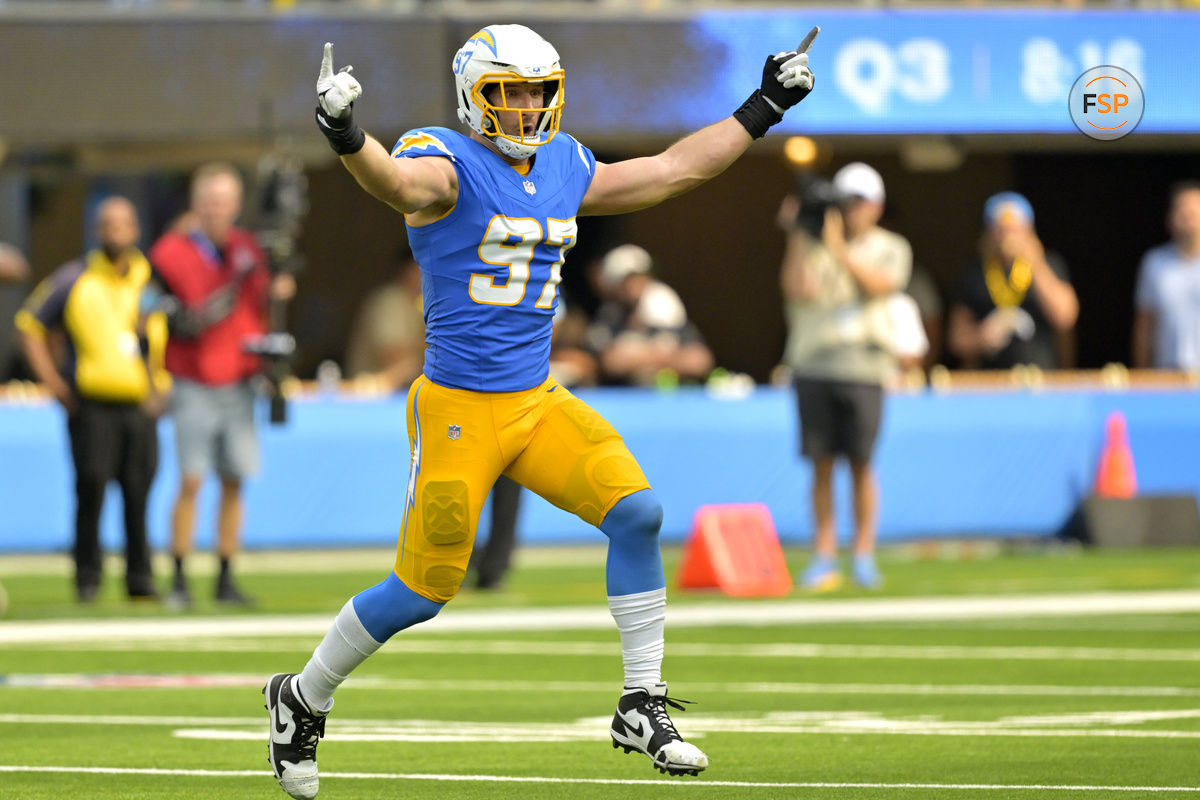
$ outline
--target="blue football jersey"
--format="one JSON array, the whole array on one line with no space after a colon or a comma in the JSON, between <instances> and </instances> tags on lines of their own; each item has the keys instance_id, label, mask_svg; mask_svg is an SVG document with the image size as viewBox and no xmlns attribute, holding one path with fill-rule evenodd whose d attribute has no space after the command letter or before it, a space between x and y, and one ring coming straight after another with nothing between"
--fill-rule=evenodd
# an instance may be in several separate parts
<instances>
[{"instance_id":1,"label":"blue football jersey","mask_svg":"<svg viewBox=\"0 0 1200 800\"><path fill-rule=\"evenodd\" d=\"M527 390L540 384L548 376L551 333L561 269L568 250L576 243L576 215L596 169L593 153L564 132L539 148L530 173L523 176L485 145L451 129L433 127L413 130L401 137L391 152L394 158L443 157L451 159L458 174L459 190L456 206L442 219L421 227L408 226L409 243L421 269L426 330L425 375L439 385L477 391L499 392Z\"/></svg>"}]
</instances>

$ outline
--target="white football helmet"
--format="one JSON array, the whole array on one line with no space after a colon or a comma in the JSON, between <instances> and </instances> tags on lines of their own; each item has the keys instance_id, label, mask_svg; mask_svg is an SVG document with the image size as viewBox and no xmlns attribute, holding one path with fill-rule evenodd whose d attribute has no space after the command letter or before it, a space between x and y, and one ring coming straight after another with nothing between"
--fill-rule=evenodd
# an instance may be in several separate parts
<instances>
[{"instance_id":1,"label":"white football helmet","mask_svg":"<svg viewBox=\"0 0 1200 800\"><path fill-rule=\"evenodd\" d=\"M488 26L475 34L456 52L452 67L455 79L459 119L492 142L500 152L512 158L523 159L531 157L538 147L550 141L559 129L563 104L564 73L556 49L528 27L513 24ZM538 109L517 109L507 107L506 82L523 83L544 82L542 107ZM540 112L536 130L527 137L521 129L514 135L504 132L496 113L503 111ZM487 96L492 87L498 85L501 90L497 99L502 105L493 104Z\"/></svg>"}]
</instances>

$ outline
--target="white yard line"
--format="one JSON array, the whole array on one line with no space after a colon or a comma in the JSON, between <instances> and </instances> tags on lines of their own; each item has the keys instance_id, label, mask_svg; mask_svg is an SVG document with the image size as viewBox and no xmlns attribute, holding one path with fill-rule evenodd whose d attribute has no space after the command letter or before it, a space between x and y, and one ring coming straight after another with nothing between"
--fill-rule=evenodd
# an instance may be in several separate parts
<instances>
[{"instance_id":1,"label":"white yard line","mask_svg":"<svg viewBox=\"0 0 1200 800\"><path fill-rule=\"evenodd\" d=\"M1113 711L1084 714L1069 713L1032 718L1011 717L989 720L944 719L931 715L890 717L874 711L829 711L773 712L754 716L690 715L680 723L691 739L713 734L792 735L868 735L1053 738L1200 739L1200 729L1142 728L1143 723L1193 720L1200 717L1200 709L1185 709L1168 712ZM404 719L329 719L329 735L342 742L471 742L492 743L578 741L604 741L608 738L609 717L586 718L546 723ZM0 724L17 725L170 727L175 737L216 741L254 741L262 738L265 721L259 718L124 715L0 714Z\"/></svg>"},{"instance_id":2,"label":"white yard line","mask_svg":"<svg viewBox=\"0 0 1200 800\"><path fill-rule=\"evenodd\" d=\"M1081 729L1005 728L985 729L955 726L950 724L901 727L872 727L834 724L801 726L777 724L760 724L735 730L719 730L723 733L742 733L756 735L877 735L975 737L1039 738L1170 739L1200 740L1200 731L1117 729ZM550 743L570 741L608 741L609 734L604 724L587 731L575 731L549 727L539 731L521 730L485 729L456 733L432 727L423 731L340 731L336 733L338 742L380 743L418 742L431 743ZM173 732L179 738L226 742L235 740L252 742L266 739L266 734L260 731L185 728ZM704 738L705 734L697 725L679 723L689 741Z\"/></svg>"},{"instance_id":3,"label":"white yard line","mask_svg":"<svg viewBox=\"0 0 1200 800\"><path fill-rule=\"evenodd\" d=\"M888 684L795 682L715 682L690 681L679 684L683 691L762 694L909 696L914 695L1052 697L1200 697L1200 687L1158 686L1097 686L974 684ZM170 674L166 673L72 673L26 674L0 675L0 687L55 690L142 689L226 689L261 688L265 675L245 673ZM360 690L477 692L578 693L591 692L609 694L614 689L611 681L564 681L390 678L374 676L352 676L347 683Z\"/></svg>"},{"instance_id":4,"label":"white yard line","mask_svg":"<svg viewBox=\"0 0 1200 800\"><path fill-rule=\"evenodd\" d=\"M1179 614L1170 616L1155 616L1133 615L1122 617L1070 617L1037 619L1025 618L981 620L899 621L889 622L889 627L911 630L937 629L942 630L957 629L1009 631L1016 630L1021 631L1124 632L1128 631L1145 632L1190 632L1200 630L1200 618L1195 615Z\"/></svg>"},{"instance_id":5,"label":"white yard line","mask_svg":"<svg viewBox=\"0 0 1200 800\"><path fill-rule=\"evenodd\" d=\"M1152 793L1167 792L1200 792L1200 786L1135 786L1007 784L886 783L882 782L772 782L726 781L700 779L688 780L590 779L532 776L456 775L450 774L322 772L322 779L500 783L539 783L543 784L655 786L691 789L723 788L804 789L915 789L973 791L1017 791L1132 792ZM265 773L257 770L200 770L144 768L46 766L0 765L0 773L55 773L195 777L248 777L261 779Z\"/></svg>"},{"instance_id":6,"label":"white yard line","mask_svg":"<svg viewBox=\"0 0 1200 800\"><path fill-rule=\"evenodd\" d=\"M797 599L770 601L717 601L700 604L675 604L669 608L667 620L669 628L732 626L736 627L871 621L954 620L1143 614L1200 613L1200 590L1163 591L1033 595L825 600ZM333 614L312 615L238 616L181 618L27 621L0 622L0 645L212 637L253 637L321 635L329 628ZM418 628L423 633L566 630L611 630L613 623L607 608L598 602L595 606L504 609L449 609Z\"/></svg>"},{"instance_id":7,"label":"white yard line","mask_svg":"<svg viewBox=\"0 0 1200 800\"><path fill-rule=\"evenodd\" d=\"M672 643L668 633L668 653L674 657L751 659L769 658L816 659L1055 661L1174 662L1200 662L1200 649L1067 647L1049 646L854 645L848 644L796 643L724 644ZM300 639L281 639L209 638L193 639L180 634L161 639L113 638L107 641L54 641L37 645L42 649L81 651L255 652L309 654L319 639L319 632L302 633ZM611 658L619 651L616 644L607 642L556 641L552 647L541 647L528 641L512 640L423 639L403 634L377 653L376 658L405 657L417 654L528 656L536 646L539 658L589 656Z\"/></svg>"},{"instance_id":8,"label":"white yard line","mask_svg":"<svg viewBox=\"0 0 1200 800\"><path fill-rule=\"evenodd\" d=\"M851 725L812 725L806 726L761 724L734 731L719 731L725 733L735 732L757 735L883 735L971 737L1149 739L1171 739L1200 740L1200 731L1117 729L1078 729L1008 728L984 729L946 724L903 727L871 727ZM571 740L606 741L609 737L607 729L602 725L590 731L574 732L559 728L536 731L481 730L461 733L448 732L435 728L422 731L338 732L338 742L382 743L403 742L448 743L520 743L524 742L551 743ZM217 729L187 729L175 730L175 735L180 738L226 742L234 740L257 741L266 738L262 731L236 731ZM705 735L697 726L680 724L689 740L701 739Z\"/></svg>"}]
</instances>

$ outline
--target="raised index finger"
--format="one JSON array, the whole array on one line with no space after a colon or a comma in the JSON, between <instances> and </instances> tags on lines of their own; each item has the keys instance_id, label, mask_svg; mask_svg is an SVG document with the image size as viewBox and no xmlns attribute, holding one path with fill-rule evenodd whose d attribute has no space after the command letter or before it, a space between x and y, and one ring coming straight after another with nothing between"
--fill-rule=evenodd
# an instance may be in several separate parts
<instances>
[{"instance_id":1,"label":"raised index finger","mask_svg":"<svg viewBox=\"0 0 1200 800\"><path fill-rule=\"evenodd\" d=\"M321 65L321 75L332 75L333 53L333 46L331 42L326 42L324 46L324 52Z\"/></svg>"},{"instance_id":2,"label":"raised index finger","mask_svg":"<svg viewBox=\"0 0 1200 800\"><path fill-rule=\"evenodd\" d=\"M814 26L803 39L796 51L798 53L807 53L812 44L817 37L820 31L820 26Z\"/></svg>"}]
</instances>

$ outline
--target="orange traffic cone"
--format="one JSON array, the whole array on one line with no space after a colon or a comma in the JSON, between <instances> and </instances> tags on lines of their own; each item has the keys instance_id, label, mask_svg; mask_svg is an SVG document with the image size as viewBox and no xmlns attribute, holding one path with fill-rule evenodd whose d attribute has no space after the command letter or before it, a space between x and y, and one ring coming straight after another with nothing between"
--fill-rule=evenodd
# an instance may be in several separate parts
<instances>
[{"instance_id":1,"label":"orange traffic cone","mask_svg":"<svg viewBox=\"0 0 1200 800\"><path fill-rule=\"evenodd\" d=\"M685 547L677 581L680 589L716 589L728 595L737 597L786 595L792 590L792 582L769 511L764 504L705 505L697 510L692 531Z\"/></svg>"},{"instance_id":2,"label":"orange traffic cone","mask_svg":"<svg viewBox=\"0 0 1200 800\"><path fill-rule=\"evenodd\" d=\"M1107 417L1104 446L1101 452L1095 487L1095 493L1098 497L1131 499L1137 492L1137 483L1133 458L1128 439L1126 421L1121 411L1114 411Z\"/></svg>"}]
</instances>

